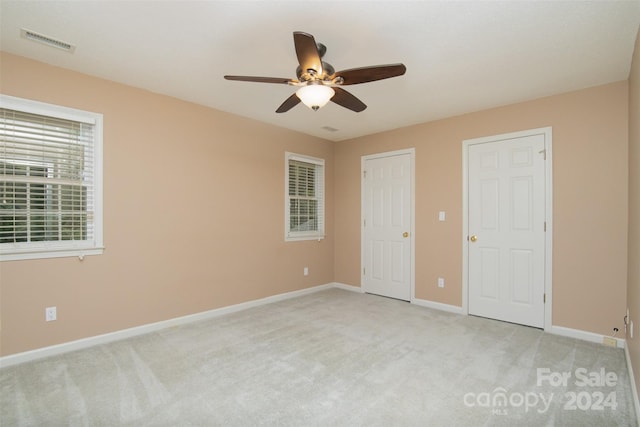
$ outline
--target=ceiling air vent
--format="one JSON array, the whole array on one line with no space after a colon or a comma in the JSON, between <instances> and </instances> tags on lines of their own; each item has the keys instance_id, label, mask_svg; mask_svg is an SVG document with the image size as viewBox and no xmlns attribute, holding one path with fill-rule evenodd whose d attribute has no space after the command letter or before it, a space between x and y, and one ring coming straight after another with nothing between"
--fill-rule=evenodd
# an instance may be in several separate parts
<instances>
[{"instance_id":1,"label":"ceiling air vent","mask_svg":"<svg viewBox=\"0 0 640 427\"><path fill-rule=\"evenodd\" d=\"M323 129L330 132L335 132L339 130L330 126L323 126L322 129Z\"/></svg>"},{"instance_id":2,"label":"ceiling air vent","mask_svg":"<svg viewBox=\"0 0 640 427\"><path fill-rule=\"evenodd\" d=\"M21 36L26 39L37 42L69 52L74 52L75 46L63 41L55 39L51 37L23 28L21 31Z\"/></svg>"}]
</instances>

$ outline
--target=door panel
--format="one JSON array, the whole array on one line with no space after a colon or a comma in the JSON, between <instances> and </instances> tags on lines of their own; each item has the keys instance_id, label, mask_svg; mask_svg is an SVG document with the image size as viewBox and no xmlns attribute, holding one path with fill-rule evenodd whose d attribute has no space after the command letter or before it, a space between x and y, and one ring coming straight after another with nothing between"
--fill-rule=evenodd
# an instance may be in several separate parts
<instances>
[{"instance_id":1,"label":"door panel","mask_svg":"<svg viewBox=\"0 0 640 427\"><path fill-rule=\"evenodd\" d=\"M540 134L504 140L468 145L468 234L475 237L468 242L468 255L469 313L481 316L537 327L544 326L545 225L545 184L544 135Z\"/></svg>"},{"instance_id":2,"label":"door panel","mask_svg":"<svg viewBox=\"0 0 640 427\"><path fill-rule=\"evenodd\" d=\"M512 300L517 303L532 304L533 300L532 290L534 289L533 276L533 252L529 250L511 250L510 257L510 271L511 275L510 280L513 285L513 289Z\"/></svg>"},{"instance_id":3,"label":"door panel","mask_svg":"<svg viewBox=\"0 0 640 427\"><path fill-rule=\"evenodd\" d=\"M382 240L374 240L372 239L370 243L372 256L371 257L371 264L370 268L372 279L378 281L382 281L384 278L384 262L385 242Z\"/></svg>"},{"instance_id":4,"label":"door panel","mask_svg":"<svg viewBox=\"0 0 640 427\"><path fill-rule=\"evenodd\" d=\"M481 287L481 297L484 299L491 299L497 301L499 300L499 277L498 273L500 269L499 264L500 259L499 254L499 248L494 248L484 247L480 249L481 267L480 275L482 275L480 283Z\"/></svg>"},{"instance_id":5,"label":"door panel","mask_svg":"<svg viewBox=\"0 0 640 427\"><path fill-rule=\"evenodd\" d=\"M363 163L363 198L362 202L363 212L363 257L362 283L363 289L367 292L410 301L411 292L411 154L389 155L391 156L365 159Z\"/></svg>"}]
</instances>

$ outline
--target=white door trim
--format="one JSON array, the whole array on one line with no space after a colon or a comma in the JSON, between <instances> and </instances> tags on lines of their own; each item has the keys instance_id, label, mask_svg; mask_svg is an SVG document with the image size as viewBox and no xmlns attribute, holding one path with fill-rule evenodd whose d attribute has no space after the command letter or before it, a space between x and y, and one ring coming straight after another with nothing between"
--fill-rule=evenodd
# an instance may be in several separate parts
<instances>
[{"instance_id":1,"label":"white door trim","mask_svg":"<svg viewBox=\"0 0 640 427\"><path fill-rule=\"evenodd\" d=\"M476 144L491 142L542 134L544 135L546 160L545 165L545 214L546 222L545 245L545 308L544 331L550 332L552 325L552 262L553 214L552 203L553 199L552 188L552 127L540 128L479 138L470 139L462 141L463 153L463 197L462 201L463 211L463 221L462 244L463 248L462 294L462 313L468 316L468 298L469 294L468 285L468 255L469 243L467 239L469 234L468 225L468 156L469 146Z\"/></svg>"},{"instance_id":2,"label":"white door trim","mask_svg":"<svg viewBox=\"0 0 640 427\"><path fill-rule=\"evenodd\" d=\"M365 163L367 160L390 157L401 155L410 155L411 174L410 175L411 188L410 199L410 228L409 232L411 237L410 244L411 251L410 258L410 302L414 304L415 296L415 204L415 148L405 149L367 155L361 157L361 169L360 173L361 189L361 216L360 220L361 232L361 264L360 269L361 281L360 286L363 292L367 292L364 288L363 269L365 264L364 255L365 242L364 241L364 202L365 198L363 180L363 176L365 168Z\"/></svg>"}]
</instances>

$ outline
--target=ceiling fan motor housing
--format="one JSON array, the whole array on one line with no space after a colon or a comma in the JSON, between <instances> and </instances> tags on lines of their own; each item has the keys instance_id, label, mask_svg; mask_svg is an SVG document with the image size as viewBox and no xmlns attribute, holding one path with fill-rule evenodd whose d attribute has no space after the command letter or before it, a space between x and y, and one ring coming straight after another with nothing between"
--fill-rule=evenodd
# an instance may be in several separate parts
<instances>
[{"instance_id":1,"label":"ceiling fan motor housing","mask_svg":"<svg viewBox=\"0 0 640 427\"><path fill-rule=\"evenodd\" d=\"M310 68L304 71L300 65L296 69L296 75L299 81L303 82L317 80L322 80L329 81L331 76L335 73L334 67L330 64L326 62L322 61L322 74L318 74L318 70Z\"/></svg>"}]
</instances>

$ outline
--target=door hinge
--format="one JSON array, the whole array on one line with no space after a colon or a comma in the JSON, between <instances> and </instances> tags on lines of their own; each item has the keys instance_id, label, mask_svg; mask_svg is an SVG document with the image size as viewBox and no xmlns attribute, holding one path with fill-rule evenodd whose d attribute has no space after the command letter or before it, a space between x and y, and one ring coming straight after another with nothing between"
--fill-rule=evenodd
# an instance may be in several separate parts
<instances>
[{"instance_id":1,"label":"door hinge","mask_svg":"<svg viewBox=\"0 0 640 427\"><path fill-rule=\"evenodd\" d=\"M367 170L363 171L363 178L366 179L367 171L365 171Z\"/></svg>"},{"instance_id":2,"label":"door hinge","mask_svg":"<svg viewBox=\"0 0 640 427\"><path fill-rule=\"evenodd\" d=\"M366 275L366 268L363 268L363 275Z\"/></svg>"},{"instance_id":3,"label":"door hinge","mask_svg":"<svg viewBox=\"0 0 640 427\"><path fill-rule=\"evenodd\" d=\"M548 231L547 230L547 223L545 220L544 225L544 232Z\"/></svg>"},{"instance_id":4,"label":"door hinge","mask_svg":"<svg viewBox=\"0 0 640 427\"><path fill-rule=\"evenodd\" d=\"M544 293L543 296L543 303L546 303L546 293Z\"/></svg>"},{"instance_id":5,"label":"door hinge","mask_svg":"<svg viewBox=\"0 0 640 427\"><path fill-rule=\"evenodd\" d=\"M541 154L543 154L543 160L546 160L546 149L544 149L538 152Z\"/></svg>"},{"instance_id":6,"label":"door hinge","mask_svg":"<svg viewBox=\"0 0 640 427\"><path fill-rule=\"evenodd\" d=\"M366 219L367 218L363 219L363 226L366 227Z\"/></svg>"}]
</instances>

